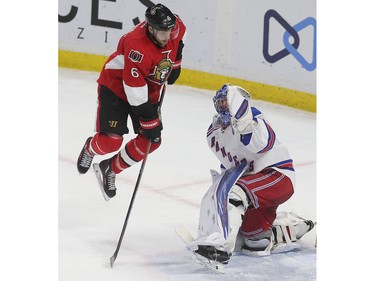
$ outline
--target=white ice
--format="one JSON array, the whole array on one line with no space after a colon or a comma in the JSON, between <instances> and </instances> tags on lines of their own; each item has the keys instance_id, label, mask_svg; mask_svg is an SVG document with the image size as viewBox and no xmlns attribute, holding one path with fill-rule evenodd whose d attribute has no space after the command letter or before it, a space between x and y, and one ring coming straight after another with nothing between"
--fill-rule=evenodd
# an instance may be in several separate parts
<instances>
[{"instance_id":1,"label":"white ice","mask_svg":"<svg viewBox=\"0 0 375 281\"><path fill-rule=\"evenodd\" d=\"M174 231L176 224L183 224L195 235L197 230L200 200L211 182L209 169L219 170L219 163L207 147L205 136L214 111L212 103L213 92L184 86L169 86L164 101L162 112L164 129L162 146L149 156L119 254L112 269L108 260L114 253L139 171L140 163L117 175L117 196L108 202L105 201L98 187L94 173L91 169L87 174L79 176L76 167L76 160L86 138L93 134L96 109L96 95L98 73L73 70L60 68L58 76L58 209L58 273L60 281L140 280L144 281L169 280L187 281L194 280L279 280L316 280L316 228L301 239L303 249L298 251L256 258L240 255L234 255L227 266L225 275L218 275L199 266L190 259L190 254ZM253 103L268 117L279 139L287 145L294 160L297 182L294 195L289 201L280 206L279 210L292 211L305 218L316 221L316 114L298 110L257 100ZM135 135L129 134L124 140L128 140ZM98 162L103 158L97 157L93 161Z\"/></svg>"}]
</instances>

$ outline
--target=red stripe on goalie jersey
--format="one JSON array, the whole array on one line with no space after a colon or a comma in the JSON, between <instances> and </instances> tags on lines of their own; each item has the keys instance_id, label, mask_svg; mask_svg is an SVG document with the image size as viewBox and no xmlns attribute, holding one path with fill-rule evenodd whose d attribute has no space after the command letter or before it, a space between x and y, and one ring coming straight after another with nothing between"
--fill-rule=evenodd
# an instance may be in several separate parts
<instances>
[{"instance_id":1,"label":"red stripe on goalie jersey","mask_svg":"<svg viewBox=\"0 0 375 281\"><path fill-rule=\"evenodd\" d=\"M264 123L267 129L268 133L268 141L266 147L257 153L263 153L268 151L271 150L274 145L276 139L276 135L275 133L269 124L264 120L262 120Z\"/></svg>"},{"instance_id":2,"label":"red stripe on goalie jersey","mask_svg":"<svg viewBox=\"0 0 375 281\"><path fill-rule=\"evenodd\" d=\"M143 96L146 90L149 98L153 104L159 101L161 87L166 81L174 65L179 43L185 34L186 26L177 18L179 26L179 35L174 39L169 41L167 45L163 48L157 47L147 36L144 22L136 26L133 30L122 37L119 42L117 51L110 56L103 68L99 78L98 83L107 87L113 91L116 95L125 100L136 101L141 102L147 98ZM124 89L123 80L128 91Z\"/></svg>"}]
</instances>

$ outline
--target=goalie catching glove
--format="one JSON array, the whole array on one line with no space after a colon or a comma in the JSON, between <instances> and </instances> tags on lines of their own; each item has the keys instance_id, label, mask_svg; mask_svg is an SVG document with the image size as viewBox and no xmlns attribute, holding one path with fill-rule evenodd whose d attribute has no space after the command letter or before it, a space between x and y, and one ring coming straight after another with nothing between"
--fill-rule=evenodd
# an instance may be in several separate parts
<instances>
[{"instance_id":1,"label":"goalie catching glove","mask_svg":"<svg viewBox=\"0 0 375 281\"><path fill-rule=\"evenodd\" d=\"M213 99L215 108L218 113L217 117L217 121L220 126L224 129L231 124L235 129L236 127L241 134L246 134L252 132L253 128L257 126L257 122L253 117L250 101L252 97L251 94L244 89L238 86L232 86L229 84L225 84L221 89L217 91Z\"/></svg>"}]
</instances>

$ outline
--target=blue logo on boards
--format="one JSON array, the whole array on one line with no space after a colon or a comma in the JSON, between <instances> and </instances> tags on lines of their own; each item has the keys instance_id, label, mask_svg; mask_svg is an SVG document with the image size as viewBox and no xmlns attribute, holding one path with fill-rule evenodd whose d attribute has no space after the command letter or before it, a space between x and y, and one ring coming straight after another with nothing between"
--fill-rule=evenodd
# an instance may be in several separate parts
<instances>
[{"instance_id":1,"label":"blue logo on boards","mask_svg":"<svg viewBox=\"0 0 375 281\"><path fill-rule=\"evenodd\" d=\"M268 62L273 63L278 61L290 54L294 56L296 59L306 70L311 71L315 70L316 66L316 20L311 17L305 19L293 26L292 26L278 13L274 10L269 10L265 13L264 20L263 49L263 56ZM269 33L270 19L274 18L285 30L283 41L285 48L274 54L273 55L269 54ZM313 38L313 47L312 62L309 63L301 54L298 50L300 43L300 38L298 32L311 25L313 28L314 33ZM290 36L294 41L292 45L289 41Z\"/></svg>"}]
</instances>

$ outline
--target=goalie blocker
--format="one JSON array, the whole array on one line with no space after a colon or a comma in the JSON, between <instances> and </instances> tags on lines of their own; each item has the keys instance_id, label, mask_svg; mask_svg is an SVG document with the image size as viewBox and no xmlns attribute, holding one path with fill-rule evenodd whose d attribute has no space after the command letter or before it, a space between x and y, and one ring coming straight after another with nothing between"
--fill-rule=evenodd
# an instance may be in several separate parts
<instances>
[{"instance_id":1,"label":"goalie blocker","mask_svg":"<svg viewBox=\"0 0 375 281\"><path fill-rule=\"evenodd\" d=\"M201 204L198 234L196 239L186 245L189 250L206 258L223 264L227 264L233 252L240 251L247 255L254 255L261 256L289 251L301 247L296 241L315 227L312 221L303 219L292 213L282 212L278 212L272 227L268 230L250 238L245 237L239 233L243 217L247 208L252 207L246 194L241 187L235 184L247 168L246 163L242 163L236 167L228 170L221 174L211 169L212 181L212 185L202 199Z\"/></svg>"}]
</instances>

